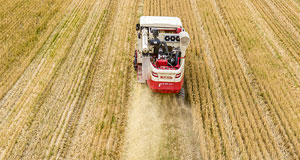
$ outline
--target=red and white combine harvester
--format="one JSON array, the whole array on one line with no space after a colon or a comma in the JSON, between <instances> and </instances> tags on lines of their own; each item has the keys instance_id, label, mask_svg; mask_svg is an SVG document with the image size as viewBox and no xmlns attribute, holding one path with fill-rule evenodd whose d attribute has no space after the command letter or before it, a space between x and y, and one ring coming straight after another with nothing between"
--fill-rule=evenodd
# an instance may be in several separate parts
<instances>
[{"instance_id":1,"label":"red and white combine harvester","mask_svg":"<svg viewBox=\"0 0 300 160\"><path fill-rule=\"evenodd\" d=\"M168 93L179 93L182 87L184 79L184 69L186 50L189 44L190 40L189 34L183 28L181 20L177 17L146 16L142 16L140 19L139 24L136 25L136 28L138 39L136 46L135 54L134 67L137 72L137 79L139 83L147 83L150 88L155 92Z\"/></svg>"}]
</instances>

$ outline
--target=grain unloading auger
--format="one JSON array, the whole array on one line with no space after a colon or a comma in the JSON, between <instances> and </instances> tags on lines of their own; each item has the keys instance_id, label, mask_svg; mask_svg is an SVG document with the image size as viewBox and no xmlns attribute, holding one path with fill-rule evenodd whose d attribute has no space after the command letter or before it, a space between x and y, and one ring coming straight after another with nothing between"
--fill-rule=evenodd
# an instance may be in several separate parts
<instances>
[{"instance_id":1,"label":"grain unloading auger","mask_svg":"<svg viewBox=\"0 0 300 160\"><path fill-rule=\"evenodd\" d=\"M137 79L139 83L147 83L150 88L155 92L168 93L176 93L180 92L183 84L184 78L184 69L186 50L189 44L190 40L189 34L185 31L182 25L181 20L177 17L146 16L142 16L139 22L136 26L136 28L138 39L134 56L134 67L137 72Z\"/></svg>"}]
</instances>

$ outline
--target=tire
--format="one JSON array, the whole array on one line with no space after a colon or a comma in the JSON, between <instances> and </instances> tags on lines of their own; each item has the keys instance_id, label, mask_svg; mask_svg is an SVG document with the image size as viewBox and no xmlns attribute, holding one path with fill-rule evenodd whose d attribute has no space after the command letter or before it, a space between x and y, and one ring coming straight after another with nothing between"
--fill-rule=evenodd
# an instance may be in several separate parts
<instances>
[{"instance_id":1,"label":"tire","mask_svg":"<svg viewBox=\"0 0 300 160\"><path fill-rule=\"evenodd\" d=\"M136 49L134 55L134 59L133 63L135 71L137 71L137 52Z\"/></svg>"}]
</instances>

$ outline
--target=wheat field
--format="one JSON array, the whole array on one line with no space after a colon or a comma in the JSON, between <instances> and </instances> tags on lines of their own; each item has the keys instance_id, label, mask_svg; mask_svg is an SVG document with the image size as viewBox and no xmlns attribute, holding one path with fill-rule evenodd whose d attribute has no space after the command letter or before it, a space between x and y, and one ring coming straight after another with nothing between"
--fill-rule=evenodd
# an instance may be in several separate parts
<instances>
[{"instance_id":1,"label":"wheat field","mask_svg":"<svg viewBox=\"0 0 300 160\"><path fill-rule=\"evenodd\" d=\"M295 0L114 0L16 0L12 1L0 0L0 159L163 159L300 159L300 0ZM191 39L187 54L185 69L185 81L183 89L179 95L154 93L144 84L138 84L132 63L136 40L135 24L142 15L147 16L175 16L180 18Z\"/></svg>"}]
</instances>

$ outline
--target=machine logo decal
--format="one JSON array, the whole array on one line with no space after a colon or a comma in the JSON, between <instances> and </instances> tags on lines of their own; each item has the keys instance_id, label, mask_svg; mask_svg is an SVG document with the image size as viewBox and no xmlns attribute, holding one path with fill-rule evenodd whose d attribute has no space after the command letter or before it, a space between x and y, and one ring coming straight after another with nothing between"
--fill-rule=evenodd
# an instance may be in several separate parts
<instances>
[{"instance_id":1,"label":"machine logo decal","mask_svg":"<svg viewBox=\"0 0 300 160\"><path fill-rule=\"evenodd\" d=\"M159 83L159 87L164 86L173 86L173 83Z\"/></svg>"},{"instance_id":2,"label":"machine logo decal","mask_svg":"<svg viewBox=\"0 0 300 160\"><path fill-rule=\"evenodd\" d=\"M160 76L161 79L173 79L173 77L171 76Z\"/></svg>"}]
</instances>

